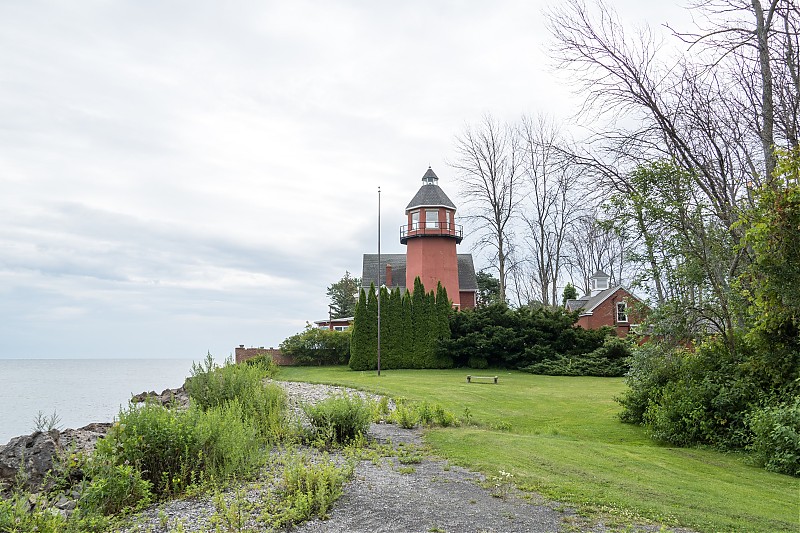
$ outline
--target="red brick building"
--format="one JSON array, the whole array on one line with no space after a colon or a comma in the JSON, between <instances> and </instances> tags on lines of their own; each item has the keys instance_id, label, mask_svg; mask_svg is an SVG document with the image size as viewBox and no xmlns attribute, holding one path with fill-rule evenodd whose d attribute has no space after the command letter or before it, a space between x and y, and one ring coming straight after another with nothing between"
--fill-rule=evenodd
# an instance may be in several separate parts
<instances>
[{"instance_id":1,"label":"red brick building","mask_svg":"<svg viewBox=\"0 0 800 533\"><path fill-rule=\"evenodd\" d=\"M456 206L438 185L438 178L430 167L422 178L423 185L409 203L405 211L406 224L400 227L400 242L407 246L406 254L381 254L379 265L377 254L363 254L362 285L367 290L373 283L376 287L384 285L391 290L395 288L412 291L415 278L419 276L427 292L435 289L440 281L456 308L475 308L477 284L472 254L458 254L456 248L463 238L463 227L455 222Z\"/></svg>"},{"instance_id":2,"label":"red brick building","mask_svg":"<svg viewBox=\"0 0 800 533\"><path fill-rule=\"evenodd\" d=\"M643 302L625 288L621 286L609 287L610 276L599 270L590 279L592 293L579 299L567 300L566 307L569 311L581 310L577 325L587 329L596 329L607 325L615 329L619 337L625 337L630 332L631 328L635 328L641 320Z\"/></svg>"}]
</instances>

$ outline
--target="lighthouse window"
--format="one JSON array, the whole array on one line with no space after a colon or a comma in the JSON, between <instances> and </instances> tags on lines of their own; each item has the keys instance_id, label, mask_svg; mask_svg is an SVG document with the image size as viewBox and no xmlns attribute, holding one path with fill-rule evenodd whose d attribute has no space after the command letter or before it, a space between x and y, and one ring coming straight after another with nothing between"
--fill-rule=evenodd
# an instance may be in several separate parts
<instances>
[{"instance_id":1,"label":"lighthouse window","mask_svg":"<svg viewBox=\"0 0 800 533\"><path fill-rule=\"evenodd\" d=\"M411 231L415 231L419 229L419 223L420 215L419 211L415 211L411 213Z\"/></svg>"},{"instance_id":2,"label":"lighthouse window","mask_svg":"<svg viewBox=\"0 0 800 533\"><path fill-rule=\"evenodd\" d=\"M426 228L438 228L438 210L426 210Z\"/></svg>"}]
</instances>

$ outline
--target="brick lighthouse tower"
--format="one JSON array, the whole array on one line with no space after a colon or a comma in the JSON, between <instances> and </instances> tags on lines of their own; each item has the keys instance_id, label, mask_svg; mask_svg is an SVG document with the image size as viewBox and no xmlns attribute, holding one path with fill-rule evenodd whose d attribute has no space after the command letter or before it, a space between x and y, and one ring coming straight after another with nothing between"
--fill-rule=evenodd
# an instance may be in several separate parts
<instances>
[{"instance_id":1,"label":"brick lighthouse tower","mask_svg":"<svg viewBox=\"0 0 800 533\"><path fill-rule=\"evenodd\" d=\"M406 208L407 224L401 227L401 243L407 246L406 259L406 287L413 288L415 277L420 277L426 291L436 290L437 282L441 282L454 306L458 307L462 305L459 289L459 258L456 251L456 245L462 241L463 235L462 226L454 224L456 207L439 186L437 177L430 166L422 178L423 184ZM465 302L468 307L475 306L473 302Z\"/></svg>"}]
</instances>

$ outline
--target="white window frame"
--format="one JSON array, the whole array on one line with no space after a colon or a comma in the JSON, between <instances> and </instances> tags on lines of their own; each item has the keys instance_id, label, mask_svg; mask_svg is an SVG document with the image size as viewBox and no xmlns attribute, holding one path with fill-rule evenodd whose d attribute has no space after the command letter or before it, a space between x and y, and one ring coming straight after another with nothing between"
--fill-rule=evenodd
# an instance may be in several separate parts
<instances>
[{"instance_id":1,"label":"white window frame","mask_svg":"<svg viewBox=\"0 0 800 533\"><path fill-rule=\"evenodd\" d=\"M628 323L628 317L627 304L625 301L616 302L616 323Z\"/></svg>"},{"instance_id":2,"label":"white window frame","mask_svg":"<svg viewBox=\"0 0 800 533\"><path fill-rule=\"evenodd\" d=\"M425 227L429 229L439 229L439 209L425 209ZM435 214L435 220L429 220L429 215Z\"/></svg>"},{"instance_id":3,"label":"white window frame","mask_svg":"<svg viewBox=\"0 0 800 533\"><path fill-rule=\"evenodd\" d=\"M410 230L415 231L419 229L420 216L420 212L421 211L417 210L416 211L412 211L411 216L411 226Z\"/></svg>"}]
</instances>

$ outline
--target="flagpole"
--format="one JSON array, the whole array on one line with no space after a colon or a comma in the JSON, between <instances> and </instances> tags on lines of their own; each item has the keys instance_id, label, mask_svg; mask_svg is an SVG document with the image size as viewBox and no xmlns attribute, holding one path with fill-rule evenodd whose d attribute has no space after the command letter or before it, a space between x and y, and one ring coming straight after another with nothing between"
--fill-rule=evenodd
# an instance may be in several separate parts
<instances>
[{"instance_id":1,"label":"flagpole","mask_svg":"<svg viewBox=\"0 0 800 533\"><path fill-rule=\"evenodd\" d=\"M377 324L377 376L380 376L381 368L381 296L382 292L381 275L382 271L381 264L381 191L379 186L378 189L378 277Z\"/></svg>"}]
</instances>

